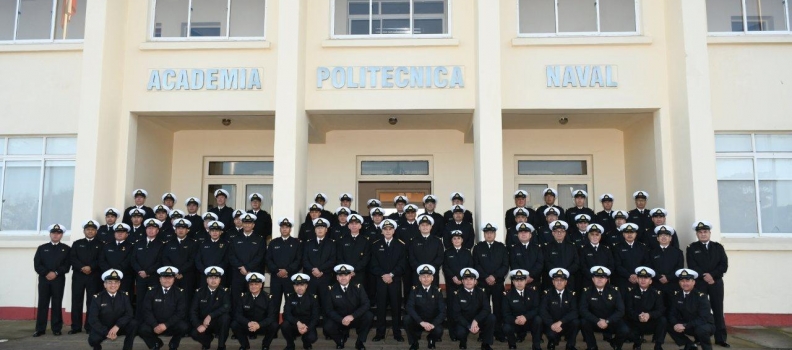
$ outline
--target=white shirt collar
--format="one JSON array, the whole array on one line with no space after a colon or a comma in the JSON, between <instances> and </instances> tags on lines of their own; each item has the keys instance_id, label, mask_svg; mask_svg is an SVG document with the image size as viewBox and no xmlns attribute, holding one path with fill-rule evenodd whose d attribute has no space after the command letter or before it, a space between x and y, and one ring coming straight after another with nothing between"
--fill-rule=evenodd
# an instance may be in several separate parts
<instances>
[{"instance_id":1,"label":"white shirt collar","mask_svg":"<svg viewBox=\"0 0 792 350\"><path fill-rule=\"evenodd\" d=\"M116 297L114 296L118 293L111 293L113 294L109 293L108 293L111 297Z\"/></svg>"},{"instance_id":2,"label":"white shirt collar","mask_svg":"<svg viewBox=\"0 0 792 350\"><path fill-rule=\"evenodd\" d=\"M469 289L465 288L466 291L470 293L472 293L473 292L475 288L473 289Z\"/></svg>"}]
</instances>

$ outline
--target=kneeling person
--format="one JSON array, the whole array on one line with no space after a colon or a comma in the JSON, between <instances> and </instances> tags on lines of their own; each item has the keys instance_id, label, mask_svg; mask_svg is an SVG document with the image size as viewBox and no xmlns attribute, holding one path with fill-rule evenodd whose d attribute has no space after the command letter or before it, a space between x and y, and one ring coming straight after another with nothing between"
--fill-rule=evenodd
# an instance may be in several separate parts
<instances>
[{"instance_id":1,"label":"kneeling person","mask_svg":"<svg viewBox=\"0 0 792 350\"><path fill-rule=\"evenodd\" d=\"M423 264L417 268L416 272L419 276L420 286L414 286L408 298L406 309L407 315L405 318L404 323L410 345L410 350L419 349L418 342L423 331L429 332L427 339L429 349L435 349L435 341L440 340L443 333L442 323L446 315L446 306L441 289L432 285L436 269L432 266L428 264Z\"/></svg>"},{"instance_id":2,"label":"kneeling person","mask_svg":"<svg viewBox=\"0 0 792 350\"><path fill-rule=\"evenodd\" d=\"M482 339L481 349L491 350L491 345L493 341L494 328L496 320L491 311L489 299L485 291L480 288L476 288L477 279L479 278L479 272L472 268L464 268L460 273L463 283L463 288L457 290L453 299L451 316L457 321L455 328L456 336L460 340L459 349L467 349L467 338L470 333L479 334Z\"/></svg>"},{"instance_id":3,"label":"kneeling person","mask_svg":"<svg viewBox=\"0 0 792 350\"><path fill-rule=\"evenodd\" d=\"M191 337L202 345L202 349L209 349L215 336L218 338L218 349L225 349L225 344L228 334L230 322L230 314L231 308L229 288L220 287L221 279L224 273L223 268L216 266L211 266L206 268L203 272L206 276L206 280L207 286L199 288L194 296L190 310L190 322L193 328L190 333Z\"/></svg>"},{"instance_id":4,"label":"kneeling person","mask_svg":"<svg viewBox=\"0 0 792 350\"><path fill-rule=\"evenodd\" d=\"M187 309L186 297L181 289L174 287L175 277L180 271L174 266L163 266L156 271L159 275L160 287L149 287L142 308L142 317L143 323L140 328L139 334L149 348L157 350L164 345L159 335L172 335L169 345L169 349L177 349L183 336L187 334L190 326L185 322ZM139 311L142 306L138 305Z\"/></svg>"},{"instance_id":5,"label":"kneeling person","mask_svg":"<svg viewBox=\"0 0 792 350\"><path fill-rule=\"evenodd\" d=\"M574 291L567 289L567 282L570 275L569 271L563 268L553 268L549 272L553 287L544 291L544 295L540 309L540 313L548 341L548 350L554 350L556 345L560 342L562 336L566 338L566 349L570 350L575 348L576 339L579 329L580 323L578 316L577 298Z\"/></svg>"},{"instance_id":6,"label":"kneeling person","mask_svg":"<svg viewBox=\"0 0 792 350\"><path fill-rule=\"evenodd\" d=\"M700 342L702 350L712 350L711 339L715 329L714 322L709 299L707 294L693 289L699 274L695 271L688 269L680 269L675 273L678 278L681 290L677 290L671 300L670 311L668 315L669 327L668 333L678 346L685 346L685 350L697 349L695 343L689 339L687 335L693 335L696 342Z\"/></svg>"},{"instance_id":7,"label":"kneeling person","mask_svg":"<svg viewBox=\"0 0 792 350\"><path fill-rule=\"evenodd\" d=\"M621 294L616 287L608 285L608 277L612 272L604 266L593 266L590 270L594 286L590 288L584 288L580 301L581 328L588 349L597 348L594 332L605 332L616 335L610 342L613 349L620 349L629 333L629 329L623 320L625 307Z\"/></svg>"},{"instance_id":8,"label":"kneeling person","mask_svg":"<svg viewBox=\"0 0 792 350\"><path fill-rule=\"evenodd\" d=\"M654 350L661 350L666 334L666 323L664 299L662 292L651 286L652 280L655 276L655 271L648 267L640 266L634 270L638 278L638 287L629 289L626 295L625 306L626 311L625 318L633 334L633 349L640 349L644 334L653 334L653 338L655 343Z\"/></svg>"},{"instance_id":9,"label":"kneeling person","mask_svg":"<svg viewBox=\"0 0 792 350\"><path fill-rule=\"evenodd\" d=\"M90 329L88 340L89 345L95 350L102 350L101 343L106 340L116 340L118 335L125 335L123 350L131 350L137 333L138 324L134 318L131 302L127 292L119 292L123 273L119 270L112 269L103 273L101 277L104 282L105 290L93 296L92 303L88 310L88 322Z\"/></svg>"},{"instance_id":10,"label":"kneeling person","mask_svg":"<svg viewBox=\"0 0 792 350\"><path fill-rule=\"evenodd\" d=\"M247 274L246 278L249 292L244 293L237 299L235 304L233 321L231 327L240 344L240 349L250 349L249 338L247 337L263 333L262 350L268 350L278 328L278 316L280 305L275 305L271 296L263 291L264 275L256 272L252 272Z\"/></svg>"},{"instance_id":11,"label":"kneeling person","mask_svg":"<svg viewBox=\"0 0 792 350\"><path fill-rule=\"evenodd\" d=\"M370 303L365 291L360 284L350 286L351 274L355 270L351 265L339 264L334 269L338 283L328 287L329 291L324 294L324 303L326 319L324 327L326 332L336 342L336 349L343 349L349 328L355 328L357 334L356 349L365 349L364 345L371 327L374 315L369 311Z\"/></svg>"},{"instance_id":12,"label":"kneeling person","mask_svg":"<svg viewBox=\"0 0 792 350\"><path fill-rule=\"evenodd\" d=\"M524 339L527 332L531 331L533 349L540 349L541 337L541 319L539 315L539 309L540 301L534 285L526 289L529 274L528 270L518 269L510 271L510 277L514 288L504 294L502 301L502 307L504 318L503 328L508 340L509 349L516 349L517 337Z\"/></svg>"},{"instance_id":13,"label":"kneeling person","mask_svg":"<svg viewBox=\"0 0 792 350\"><path fill-rule=\"evenodd\" d=\"M303 349L311 349L313 344L317 339L317 332L316 327L319 317L319 304L316 295L306 294L308 282L310 278L307 274L298 273L290 277L294 288L294 293L286 293L285 305L283 315L283 322L280 327L282 333L287 343L286 350L294 350L297 336L301 336L303 345Z\"/></svg>"}]
</instances>

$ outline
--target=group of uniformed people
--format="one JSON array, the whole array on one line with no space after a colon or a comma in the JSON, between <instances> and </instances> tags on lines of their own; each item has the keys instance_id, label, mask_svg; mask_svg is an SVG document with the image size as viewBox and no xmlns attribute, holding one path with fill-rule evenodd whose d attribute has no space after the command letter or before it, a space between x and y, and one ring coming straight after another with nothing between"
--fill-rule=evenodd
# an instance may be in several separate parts
<instances>
[{"instance_id":1,"label":"group of uniformed people","mask_svg":"<svg viewBox=\"0 0 792 350\"><path fill-rule=\"evenodd\" d=\"M580 329L589 348L597 348L593 332L601 332L616 350L628 339L639 349L645 334L651 333L656 347L661 347L667 331L679 346L709 348L712 333L716 343L728 348L723 312L723 280L728 264L723 246L709 240L711 223L699 220L693 227L698 238L683 255L674 229L665 223L666 209L646 209L647 192L634 192L636 208L630 211L613 210L613 195L599 196L604 210L596 214L585 206L588 195L583 189L572 192L576 205L565 210L555 205L557 191L551 188L543 190L545 204L535 210L527 206L527 192L515 191L515 207L505 212L506 244L495 240L498 226L490 221L480 225L484 240L477 243L472 213L464 208L464 195L455 191L451 196L452 207L444 214L435 213L437 199L433 194L423 197L423 211L400 195L393 199L397 211L387 217L379 199L368 200L369 214L365 217L350 209L353 198L347 192L338 197L342 205L333 213L324 209L328 196L318 192L295 239L292 219L282 218L276 222L279 232L270 239L272 222L270 214L260 208L262 197L258 192L248 196L253 209L246 212L225 206L228 193L221 189L214 193L218 205L199 216L200 200L192 196L185 201L187 213L173 208L176 196L167 192L153 209L145 206L146 190L134 190L135 205L122 212L110 207L105 212L105 225L89 219L82 227L85 236L70 247L60 242L65 227L58 224L49 226L51 242L40 246L33 261L39 277L39 303L35 337L45 333L48 306L60 311L66 273L73 270L71 334L89 331L89 345L100 350L102 341L126 334L125 350L138 334L152 350L165 346L158 336L171 335L169 349L178 348L181 337L189 335L208 349L215 336L222 350L231 330L243 350L250 348L249 339L263 335L262 349L268 349L279 328L290 350L299 336L308 350L317 338L316 327L322 323L324 335L342 350L353 327L356 331L355 349L364 349L370 328L375 327L374 342L384 340L389 308L394 340L401 342L404 327L410 349L418 349L422 332L427 332L428 347L433 349L447 326L451 340L465 350L469 333L478 334L482 349L490 349L494 338L514 348L531 333L533 348L538 349L544 333L550 350L565 336L568 350L573 348ZM58 312L51 313L53 335L59 335L63 324ZM270 293L263 292L265 270L270 272ZM439 286L439 271L445 275L445 298ZM89 316L83 321L84 293ZM283 323L277 323L284 298ZM507 276L512 280L508 292L505 281Z\"/></svg>"}]
</instances>

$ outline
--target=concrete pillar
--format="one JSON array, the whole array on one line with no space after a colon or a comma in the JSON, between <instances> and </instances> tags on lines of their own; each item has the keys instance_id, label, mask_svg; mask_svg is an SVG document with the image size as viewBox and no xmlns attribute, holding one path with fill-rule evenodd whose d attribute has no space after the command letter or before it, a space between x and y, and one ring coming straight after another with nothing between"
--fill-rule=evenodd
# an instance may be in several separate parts
<instances>
[{"instance_id":1,"label":"concrete pillar","mask_svg":"<svg viewBox=\"0 0 792 350\"><path fill-rule=\"evenodd\" d=\"M503 202L504 191L503 184L503 154L501 80L501 32L499 26L492 23L500 23L500 1L477 1L476 14L476 57L477 61L476 74L478 84L476 94L476 107L473 119L474 160L475 168L474 185L476 201L475 221L479 226L486 221L501 225L504 213ZM501 227L498 231L497 240L504 241L507 228ZM478 233L480 227L476 227Z\"/></svg>"},{"instance_id":2,"label":"concrete pillar","mask_svg":"<svg viewBox=\"0 0 792 350\"><path fill-rule=\"evenodd\" d=\"M695 236L690 227L694 220L709 220L716 225L713 231L713 240L719 240L720 236L714 141L714 133L710 93L710 78L707 39L708 34L706 21L701 20L707 17L705 0L668 0L666 4L666 26L668 45L669 96L671 133L672 173L674 181L676 223L679 229L680 239L683 244L695 240Z\"/></svg>"},{"instance_id":3,"label":"concrete pillar","mask_svg":"<svg viewBox=\"0 0 792 350\"><path fill-rule=\"evenodd\" d=\"M275 120L273 199L273 222L282 217L290 217L296 222L301 222L305 212L305 199L308 140L308 120L304 105L305 60L306 0L279 1L278 8L278 34L276 46L278 60ZM297 237L297 226L291 233ZM272 232L278 232L276 227Z\"/></svg>"}]
</instances>

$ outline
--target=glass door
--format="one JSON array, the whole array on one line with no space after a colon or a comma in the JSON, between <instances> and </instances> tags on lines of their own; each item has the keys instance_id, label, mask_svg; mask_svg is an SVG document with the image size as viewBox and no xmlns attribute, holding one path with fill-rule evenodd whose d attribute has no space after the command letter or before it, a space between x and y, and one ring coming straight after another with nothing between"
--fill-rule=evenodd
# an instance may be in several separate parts
<instances>
[{"instance_id":1,"label":"glass door","mask_svg":"<svg viewBox=\"0 0 792 350\"><path fill-rule=\"evenodd\" d=\"M239 209L244 207L246 211L252 209L250 202L247 200L251 194L256 193L260 193L262 196L261 209L266 211L272 215L272 193L273 191L272 184L266 184L256 183L251 182L251 183L244 183L245 192L245 196L241 200L245 203L238 204Z\"/></svg>"},{"instance_id":2,"label":"glass door","mask_svg":"<svg viewBox=\"0 0 792 350\"><path fill-rule=\"evenodd\" d=\"M250 210L251 208L248 198L252 193L260 193L262 197L262 209L272 213L272 188L273 162L271 158L253 157L205 157L204 162L204 187L206 191L203 195L206 211L217 206L214 192L219 189L225 189L229 194L226 205L235 209Z\"/></svg>"},{"instance_id":3,"label":"glass door","mask_svg":"<svg viewBox=\"0 0 792 350\"><path fill-rule=\"evenodd\" d=\"M206 207L206 212L213 208L217 207L217 203L216 199L214 195L215 191L222 189L226 190L229 194L226 202L226 206L230 206L236 209L237 207L236 203L237 195L236 191L238 186L235 184L207 184L207 191L205 199Z\"/></svg>"},{"instance_id":4,"label":"glass door","mask_svg":"<svg viewBox=\"0 0 792 350\"><path fill-rule=\"evenodd\" d=\"M528 205L535 208L545 204L542 192L547 187L555 188L558 192L555 204L565 209L574 206L573 192L577 190L585 190L589 195L587 205L592 208L596 201L595 194L591 192L592 186L592 165L590 156L519 156L515 158L517 173L514 178L518 188L528 191Z\"/></svg>"}]
</instances>

